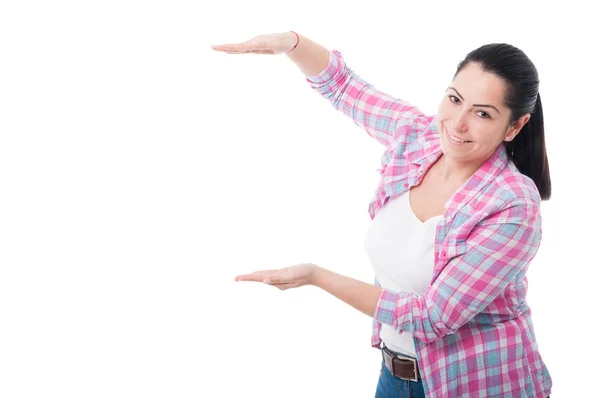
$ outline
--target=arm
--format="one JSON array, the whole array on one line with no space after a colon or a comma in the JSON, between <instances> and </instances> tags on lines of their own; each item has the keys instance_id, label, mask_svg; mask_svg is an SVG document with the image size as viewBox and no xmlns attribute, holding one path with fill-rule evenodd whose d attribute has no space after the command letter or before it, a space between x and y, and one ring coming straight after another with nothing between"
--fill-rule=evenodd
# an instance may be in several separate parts
<instances>
[{"instance_id":1,"label":"arm","mask_svg":"<svg viewBox=\"0 0 600 398\"><path fill-rule=\"evenodd\" d=\"M297 39L295 34L291 32L287 32L286 34L294 43L298 42L297 46L293 51L286 53L287 57L296 64L303 74L307 77L315 75L319 73L325 68L329 61L330 53L328 49L312 41L304 36L300 35L299 34Z\"/></svg>"},{"instance_id":2,"label":"arm","mask_svg":"<svg viewBox=\"0 0 600 398\"><path fill-rule=\"evenodd\" d=\"M388 152L402 140L406 143L409 139L414 139L417 134L416 130L409 138L410 132L417 129L412 129L412 122L416 117L423 116L418 109L404 102L376 90L348 69L338 51L332 52L307 38L290 32L260 35L241 43L212 45L213 50L234 54L252 53L257 54L286 54L300 69L315 90L331 101L336 109L341 110L378 141L387 147Z\"/></svg>"},{"instance_id":3,"label":"arm","mask_svg":"<svg viewBox=\"0 0 600 398\"><path fill-rule=\"evenodd\" d=\"M397 146L400 141L406 142L416 138L416 133L413 122L416 118L424 116L420 110L404 101L390 96L376 89L357 75L346 65L340 52L336 50L330 52L322 47L310 41L303 42L305 38L301 36L298 47L289 54L300 50L298 57L300 61L295 61L305 72L314 72L320 68L320 73L312 75L305 73L312 88L331 103L333 107L353 119L356 124L367 131L369 135L386 147ZM313 67L309 68L303 54L316 54Z\"/></svg>"},{"instance_id":4,"label":"arm","mask_svg":"<svg viewBox=\"0 0 600 398\"><path fill-rule=\"evenodd\" d=\"M313 285L324 290L372 318L374 317L378 300L382 292L382 288L377 286L350 278L320 267L316 267L314 274Z\"/></svg>"}]
</instances>

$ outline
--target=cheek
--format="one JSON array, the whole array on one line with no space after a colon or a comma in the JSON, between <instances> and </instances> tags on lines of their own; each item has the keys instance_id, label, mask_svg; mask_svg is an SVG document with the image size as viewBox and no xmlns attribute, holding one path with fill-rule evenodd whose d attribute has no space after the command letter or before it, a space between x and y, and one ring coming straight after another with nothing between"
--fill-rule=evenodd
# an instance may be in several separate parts
<instances>
[{"instance_id":1,"label":"cheek","mask_svg":"<svg viewBox=\"0 0 600 398\"><path fill-rule=\"evenodd\" d=\"M471 131L476 138L479 143L487 147L496 147L502 140L502 132L495 128L491 128L491 126L484 123L478 122L473 122L471 126Z\"/></svg>"},{"instance_id":2,"label":"cheek","mask_svg":"<svg viewBox=\"0 0 600 398\"><path fill-rule=\"evenodd\" d=\"M439 120L446 120L451 119L451 109L448 105L443 102L439 105L437 115Z\"/></svg>"}]
</instances>

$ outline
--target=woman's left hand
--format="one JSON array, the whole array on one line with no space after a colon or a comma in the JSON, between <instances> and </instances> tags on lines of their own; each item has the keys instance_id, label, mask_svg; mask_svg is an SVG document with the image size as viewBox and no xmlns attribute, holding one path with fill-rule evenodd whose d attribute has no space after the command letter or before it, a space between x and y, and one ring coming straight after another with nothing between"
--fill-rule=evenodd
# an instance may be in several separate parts
<instances>
[{"instance_id":1,"label":"woman's left hand","mask_svg":"<svg viewBox=\"0 0 600 398\"><path fill-rule=\"evenodd\" d=\"M300 287L306 285L310 285L314 284L315 275L318 268L318 266L308 263L310 264L301 264L289 267L278 269L257 271L250 274L239 275L235 277L235 281L248 281L261 282L272 285L282 290Z\"/></svg>"}]
</instances>

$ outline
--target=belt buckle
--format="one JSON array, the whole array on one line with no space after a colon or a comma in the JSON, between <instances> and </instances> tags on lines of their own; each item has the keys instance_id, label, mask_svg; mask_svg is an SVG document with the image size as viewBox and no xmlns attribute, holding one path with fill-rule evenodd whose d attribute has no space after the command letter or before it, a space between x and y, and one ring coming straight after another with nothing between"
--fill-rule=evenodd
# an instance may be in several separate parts
<instances>
[{"instance_id":1,"label":"belt buckle","mask_svg":"<svg viewBox=\"0 0 600 398\"><path fill-rule=\"evenodd\" d=\"M408 380L416 382L418 382L417 373L417 360L413 358L404 356L399 354L394 355L399 359L411 361L413 364L413 366L414 378L405 378L398 376L400 378L404 380ZM393 360L392 362L392 367L393 365Z\"/></svg>"}]
</instances>

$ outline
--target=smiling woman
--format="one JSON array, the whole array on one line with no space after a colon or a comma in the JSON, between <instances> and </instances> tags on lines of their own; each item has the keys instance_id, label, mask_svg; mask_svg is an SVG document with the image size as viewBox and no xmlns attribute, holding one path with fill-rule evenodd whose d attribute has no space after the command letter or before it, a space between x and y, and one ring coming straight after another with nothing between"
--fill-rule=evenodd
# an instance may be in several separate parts
<instances>
[{"instance_id":1,"label":"smiling woman","mask_svg":"<svg viewBox=\"0 0 600 398\"><path fill-rule=\"evenodd\" d=\"M381 162L381 179L368 208L372 220L364 244L376 278L373 284L358 281L309 263L235 277L239 281L263 282L283 290L313 284L374 319L371 345L382 352L380 377L376 389L376 397L451 397L474 396L501 397L548 397L553 382L538 350L526 296L528 267L541 242L541 200L550 198L551 188L544 138L542 107L538 91L539 82L535 66L522 51L508 44L490 44L474 50L461 62L440 103L436 116L428 116L407 102L378 91L351 70L338 50L329 50L294 32L258 36L246 42L214 46L215 50L228 53L285 54L301 69L311 87L385 147Z\"/></svg>"},{"instance_id":2,"label":"smiling woman","mask_svg":"<svg viewBox=\"0 0 600 398\"><path fill-rule=\"evenodd\" d=\"M497 74L486 70L485 66L480 62L473 61L463 65L456 74L451 86L447 90L444 98L440 103L437 116L444 154L464 163L471 163L471 167L464 171L473 172L481 166L496 150L504 142L511 142L532 117L529 112L515 118L506 101L510 88L506 81ZM538 181L539 187L549 198L550 190L549 174L545 174L546 181ZM544 165L547 171L547 159ZM545 191L544 185L548 187Z\"/></svg>"}]
</instances>

